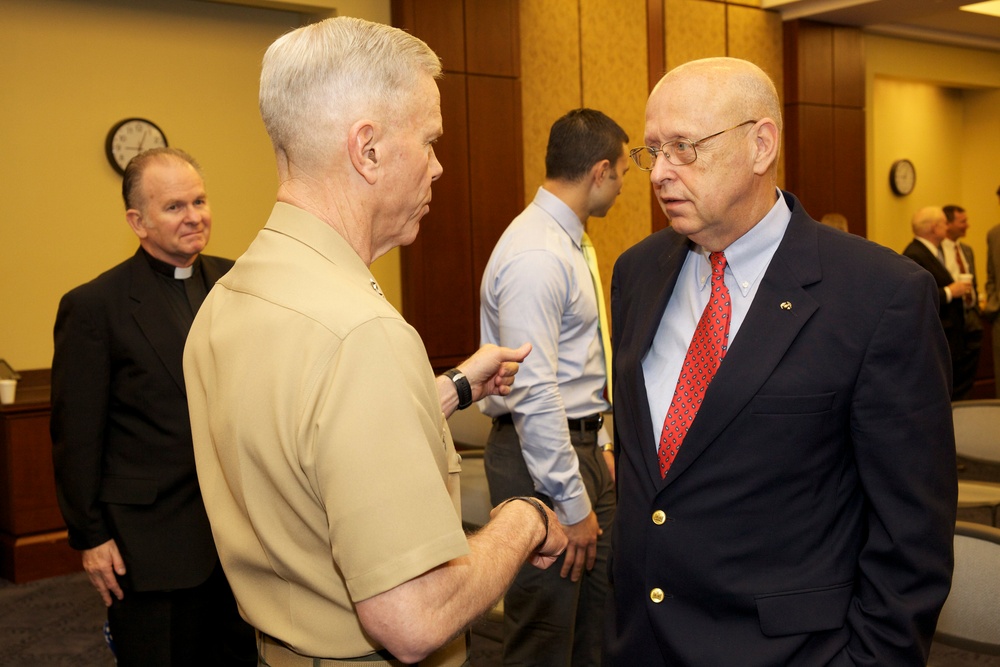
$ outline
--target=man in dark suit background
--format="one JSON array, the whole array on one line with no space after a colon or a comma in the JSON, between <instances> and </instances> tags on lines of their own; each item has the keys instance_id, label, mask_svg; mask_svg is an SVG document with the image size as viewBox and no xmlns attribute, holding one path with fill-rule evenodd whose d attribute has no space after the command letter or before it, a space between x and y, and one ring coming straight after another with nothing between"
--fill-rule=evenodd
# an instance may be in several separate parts
<instances>
[{"instance_id":1,"label":"man in dark suit background","mask_svg":"<svg viewBox=\"0 0 1000 667\"><path fill-rule=\"evenodd\" d=\"M122 188L128 224L139 239L140 248L133 257L63 296L54 328L55 349L52 367L52 432L58 500L69 530L69 544L82 552L83 567L108 608L108 618L119 666L142 666L257 664L253 630L241 620L219 562L197 482L182 367L182 351L193 317L213 284L233 265L231 260L201 255L210 237L211 213L200 168L188 154L165 147L140 154L127 165Z\"/></svg>"},{"instance_id":2,"label":"man in dark suit background","mask_svg":"<svg viewBox=\"0 0 1000 667\"><path fill-rule=\"evenodd\" d=\"M728 57L690 62L669 72L652 91L646 110L645 146L631 151L638 167L649 171L654 191L671 224L624 253L616 265L611 289L618 503L610 565L615 608L607 616L605 665L739 666L924 665L940 608L949 593L956 498L955 456L949 397L950 367L930 275L888 249L813 221L793 195L776 189L782 113L776 90L765 73L749 62ZM689 343L699 352L688 361ZM677 392L678 379L691 387Z\"/></svg>"},{"instance_id":3,"label":"man in dark suit background","mask_svg":"<svg viewBox=\"0 0 1000 667\"><path fill-rule=\"evenodd\" d=\"M941 207L930 206L919 209L913 216L912 223L914 238L902 253L925 269L933 276L938 288L939 315L948 343L951 361L953 379L952 400L960 400L971 389L976 367L968 368L970 353L966 332L964 297L972 293L972 284L955 279L947 267L947 258L943 244L947 231L947 221L945 213Z\"/></svg>"},{"instance_id":4,"label":"man in dark suit background","mask_svg":"<svg viewBox=\"0 0 1000 667\"><path fill-rule=\"evenodd\" d=\"M955 370L953 400L965 398L973 387L978 369L982 343L983 329L979 305L979 291L975 267L975 257L972 247L961 241L967 234L969 226L968 215L964 207L952 204L941 207L946 217L946 235L941 244L949 271L955 280L961 282L971 281L970 291L962 298L964 310L964 334L965 354L960 364Z\"/></svg>"}]
</instances>

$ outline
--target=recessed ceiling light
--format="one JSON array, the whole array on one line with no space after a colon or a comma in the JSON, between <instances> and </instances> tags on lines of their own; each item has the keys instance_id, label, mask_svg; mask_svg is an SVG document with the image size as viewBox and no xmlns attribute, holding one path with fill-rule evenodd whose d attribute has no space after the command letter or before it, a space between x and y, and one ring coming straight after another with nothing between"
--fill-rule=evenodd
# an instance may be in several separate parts
<instances>
[{"instance_id":1,"label":"recessed ceiling light","mask_svg":"<svg viewBox=\"0 0 1000 667\"><path fill-rule=\"evenodd\" d=\"M960 7L961 10L983 14L998 17L1000 17L1000 0L989 0L966 5Z\"/></svg>"}]
</instances>

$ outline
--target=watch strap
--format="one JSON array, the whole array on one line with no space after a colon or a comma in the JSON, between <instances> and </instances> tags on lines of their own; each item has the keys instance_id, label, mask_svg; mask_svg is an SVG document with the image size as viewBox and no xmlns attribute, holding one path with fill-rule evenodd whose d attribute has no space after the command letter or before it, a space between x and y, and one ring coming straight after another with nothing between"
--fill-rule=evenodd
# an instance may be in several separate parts
<instances>
[{"instance_id":1,"label":"watch strap","mask_svg":"<svg viewBox=\"0 0 1000 667\"><path fill-rule=\"evenodd\" d=\"M451 379L456 389L459 401L458 406L458 410L463 410L469 407L473 403L471 386L464 373L457 368L453 368L445 372L444 375Z\"/></svg>"}]
</instances>

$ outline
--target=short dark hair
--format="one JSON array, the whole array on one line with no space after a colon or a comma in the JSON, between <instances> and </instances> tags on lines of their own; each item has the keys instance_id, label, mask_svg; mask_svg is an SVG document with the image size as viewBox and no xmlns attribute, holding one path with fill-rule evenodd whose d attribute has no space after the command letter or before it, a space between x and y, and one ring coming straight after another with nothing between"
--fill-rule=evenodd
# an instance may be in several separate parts
<instances>
[{"instance_id":1,"label":"short dark hair","mask_svg":"<svg viewBox=\"0 0 1000 667\"><path fill-rule=\"evenodd\" d=\"M140 187L142 174L150 163L161 156L167 155L175 157L190 164L203 177L201 167L193 157L184 151L176 148L166 147L160 147L147 150L133 157L126 166L125 172L122 183L122 194L126 210L141 207Z\"/></svg>"},{"instance_id":2,"label":"short dark hair","mask_svg":"<svg viewBox=\"0 0 1000 667\"><path fill-rule=\"evenodd\" d=\"M569 112L554 122L550 131L545 160L547 179L574 181L581 179L593 165L603 160L615 163L623 154L623 144L628 143L628 135L616 122L600 111L581 107Z\"/></svg>"},{"instance_id":3,"label":"short dark hair","mask_svg":"<svg viewBox=\"0 0 1000 667\"><path fill-rule=\"evenodd\" d=\"M945 205L943 209L948 223L952 223L954 221L956 213L964 213L965 209L960 206L956 205Z\"/></svg>"}]
</instances>

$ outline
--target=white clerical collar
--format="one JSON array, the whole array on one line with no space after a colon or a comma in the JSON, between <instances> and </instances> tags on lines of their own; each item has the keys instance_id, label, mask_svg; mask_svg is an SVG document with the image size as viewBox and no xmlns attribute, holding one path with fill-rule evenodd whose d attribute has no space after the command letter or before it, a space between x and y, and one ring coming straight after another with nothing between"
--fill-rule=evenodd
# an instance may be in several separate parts
<instances>
[{"instance_id":1,"label":"white clerical collar","mask_svg":"<svg viewBox=\"0 0 1000 667\"><path fill-rule=\"evenodd\" d=\"M186 267L174 267L174 279L186 279L190 277L193 273L193 265Z\"/></svg>"}]
</instances>

